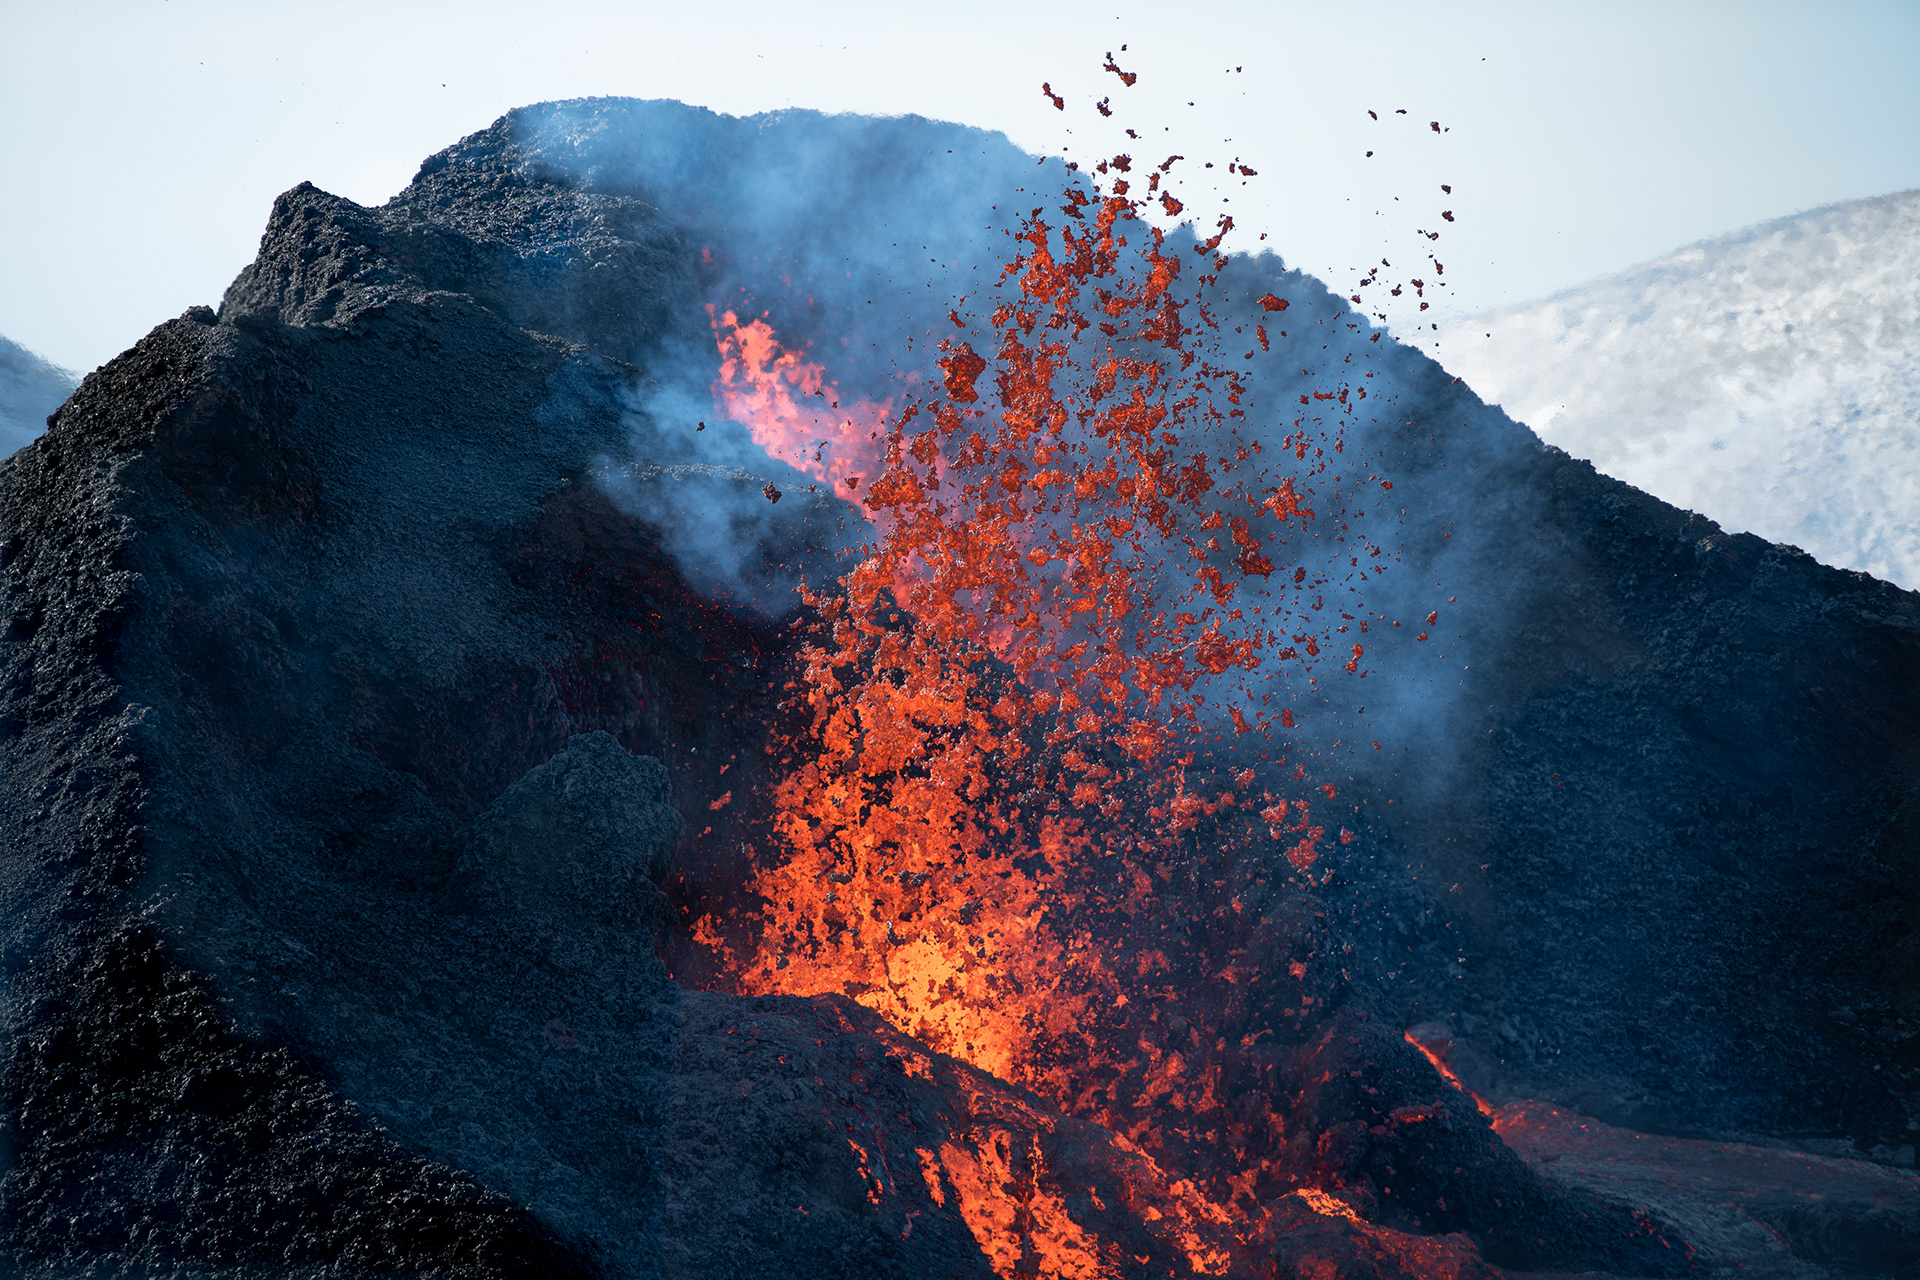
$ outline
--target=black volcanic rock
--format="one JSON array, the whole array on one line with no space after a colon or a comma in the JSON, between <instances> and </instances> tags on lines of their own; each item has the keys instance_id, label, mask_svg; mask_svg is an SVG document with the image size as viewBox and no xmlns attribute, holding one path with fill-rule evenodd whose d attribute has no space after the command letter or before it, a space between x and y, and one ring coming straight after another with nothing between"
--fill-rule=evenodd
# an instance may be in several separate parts
<instances>
[{"instance_id":1,"label":"black volcanic rock","mask_svg":"<svg viewBox=\"0 0 1920 1280\"><path fill-rule=\"evenodd\" d=\"M645 915L660 898L653 886L665 878L671 851L686 825L671 804L671 781L657 758L632 756L605 730L572 737L553 758L531 770L474 821L454 872L456 900L479 912L521 911L536 897L544 914L563 919L603 914L620 924Z\"/></svg>"},{"instance_id":2,"label":"black volcanic rock","mask_svg":"<svg viewBox=\"0 0 1920 1280\"><path fill-rule=\"evenodd\" d=\"M599 730L683 762L764 722L765 684L751 657L776 643L693 599L644 533L577 477L626 438L617 395L628 371L507 324L469 299L413 286L300 328L258 312L221 324L205 309L166 325L87 382L42 441L6 464L8 901L9 1161L0 1200L9 1254L32 1268L358 1267L478 1274L579 1269L584 1250L621 1272L674 1247L656 1188L676 1144L663 1136L764 1069L742 1070L711 1094L675 1088L705 1052L674 1045L685 1008L647 944L654 888L678 820L659 816L663 767L611 759ZM541 875L515 896L501 881L542 851L515 824L584 777L604 820L622 825L572 845L574 880ZM738 1114L716 1127L704 1175L809 1179L836 1176L833 1158L796 1158ZM865 1214L828 1205L797 1225L769 1222L782 1259L872 1238ZM125 1109L72 1105L125 1093Z\"/></svg>"},{"instance_id":3,"label":"black volcanic rock","mask_svg":"<svg viewBox=\"0 0 1920 1280\"><path fill-rule=\"evenodd\" d=\"M829 222L801 191L765 226L715 221L767 157L836 166L835 200L891 153L936 174L946 151L993 153L934 192L961 226L1025 158L982 134L923 121L729 120L669 104L595 102L528 108L429 160L410 189L375 211L303 186L277 200L260 252L216 313L198 307L85 380L42 439L0 464L0 817L5 1129L0 1255L16 1274L973 1275L1040 1264L1033 1206L1056 1200L1117 1271L1124 1256L1191 1273L1182 1232L1231 1254L1236 1275L1485 1274L1482 1262L1680 1274L1684 1233L1522 1162L1399 1035L1414 1023L1445 1023L1460 1076L1496 1102L1536 1096L1651 1130L1897 1147L1920 1116L1914 922L1920 792L1920 598L1677 512L1544 447L1411 350L1379 348L1397 408L1378 436L1409 512L1396 617L1442 582L1446 657L1384 635L1372 720L1324 692L1299 756L1354 807L1325 884L1249 887L1264 968L1210 1032L1247 1044L1241 1087L1284 1119L1268 1240L1234 1241L1188 1213L1137 1148L909 1040L845 997L734 997L673 982L651 934L741 910L742 855L766 821L795 634L761 606L833 549L850 511L823 497L743 504L722 531L743 552L738 595L692 586L674 521L797 475L769 460L763 477L680 450L646 397L705 341L705 303L770 265L755 256L799 226L816 261L869 234L878 215ZM1325 289L1263 257L1236 294L1287 291L1301 367L1366 348ZM790 313L793 332L884 334L872 261ZM1013 1256L988 1257L953 1178L962 1165L1011 1188ZM1275 374L1268 410L1296 390Z\"/></svg>"},{"instance_id":4,"label":"black volcanic rock","mask_svg":"<svg viewBox=\"0 0 1920 1280\"><path fill-rule=\"evenodd\" d=\"M1577 1109L1645 1129L1846 1136L1866 1147L1899 1138L1916 1118L1916 1012L1916 730L1920 728L1920 598L1860 574L1826 569L1796 550L1721 531L1545 450L1530 482L1542 508L1532 536L1514 542L1513 577L1528 605L1472 690L1486 710L1463 725L1445 793L1414 799L1393 841L1417 868L1440 909L1461 941L1414 927L1384 945L1415 957L1404 1017L1442 1015L1479 1061L1478 1088L1503 1099L1552 1096Z\"/></svg>"},{"instance_id":5,"label":"black volcanic rock","mask_svg":"<svg viewBox=\"0 0 1920 1280\"><path fill-rule=\"evenodd\" d=\"M227 316L267 313L290 325L328 324L398 293L441 292L466 296L522 328L607 347L610 355L634 356L673 331L689 294L691 271L682 238L652 206L632 196L596 196L555 178L445 169L416 181L401 198L380 209L366 209L303 184L277 199L258 257L231 285L221 307Z\"/></svg>"}]
</instances>

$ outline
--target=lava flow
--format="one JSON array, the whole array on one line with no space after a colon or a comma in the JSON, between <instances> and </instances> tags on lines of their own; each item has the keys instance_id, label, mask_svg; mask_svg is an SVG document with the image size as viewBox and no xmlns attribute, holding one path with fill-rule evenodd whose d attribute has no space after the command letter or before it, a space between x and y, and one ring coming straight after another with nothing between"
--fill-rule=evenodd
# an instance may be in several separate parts
<instances>
[{"instance_id":1,"label":"lava flow","mask_svg":"<svg viewBox=\"0 0 1920 1280\"><path fill-rule=\"evenodd\" d=\"M812 630L793 697L811 723L781 748L772 846L759 854L752 932L722 934L711 916L695 931L744 993L844 993L919 1040L1123 1134L1220 1214L1244 1217L1297 1181L1274 1158L1286 1135L1266 1101L1276 1030L1303 1027L1338 994L1305 965L1323 946L1309 896L1326 836L1289 745L1287 697L1325 657L1356 676L1364 645L1336 644L1324 597L1349 537L1378 555L1362 533L1317 537L1315 476L1348 445L1343 431L1358 399L1343 382L1286 422L1251 422L1245 406L1287 299L1231 297L1226 215L1208 238L1160 229L1147 216L1178 156L1142 173L1123 153L1068 185L1058 226L1038 207L1024 217L992 311L941 341L937 395L843 412L833 435L814 425L839 404L820 367L781 350L767 324L716 316L721 402L765 443L838 446L808 468L873 515L879 538L840 580L808 591ZM1253 327L1263 352L1222 356L1227 333ZM1287 1008L1253 989L1272 973L1290 979Z\"/></svg>"}]
</instances>

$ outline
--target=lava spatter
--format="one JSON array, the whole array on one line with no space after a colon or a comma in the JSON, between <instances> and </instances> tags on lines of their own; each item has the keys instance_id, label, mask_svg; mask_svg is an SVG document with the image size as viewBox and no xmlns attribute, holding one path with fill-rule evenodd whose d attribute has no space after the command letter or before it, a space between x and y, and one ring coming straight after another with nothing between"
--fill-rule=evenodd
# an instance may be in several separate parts
<instances>
[{"instance_id":1,"label":"lava spatter","mask_svg":"<svg viewBox=\"0 0 1920 1280\"><path fill-rule=\"evenodd\" d=\"M1280 420L1252 421L1248 408L1286 298L1234 294L1226 216L1207 238L1155 226L1166 160L1133 197L1124 153L1071 180L1056 220L1043 205L1026 213L984 315L953 310L926 398L859 402L845 412L822 367L782 350L766 322L713 317L723 364L715 395L772 452L777 448L866 508L878 535L844 576L806 591L812 626L791 698L809 727L783 746L771 845L759 854L752 930L705 934L744 993L845 994L931 1047L1019 1084L1139 1145L1226 1222L1271 1196L1282 1130L1256 1083L1272 1064L1249 1023L1249 985L1260 972L1290 972L1302 990L1288 1020L1326 1007L1333 990L1307 982L1299 958L1274 956L1277 907L1248 911L1243 897L1309 890L1327 832L1282 773L1295 711L1271 694L1303 684L1324 650L1357 678L1363 646L1337 645L1325 590L1361 551L1379 554L1322 479L1336 459L1379 481L1348 449L1347 426L1368 392L1350 373ZM1026 1210L992 1202L1010 1171L930 1153L990 1236ZM1069 1232L1055 1242L1062 1274L1091 1257ZM1225 348L1248 327L1258 331L1244 356Z\"/></svg>"}]
</instances>

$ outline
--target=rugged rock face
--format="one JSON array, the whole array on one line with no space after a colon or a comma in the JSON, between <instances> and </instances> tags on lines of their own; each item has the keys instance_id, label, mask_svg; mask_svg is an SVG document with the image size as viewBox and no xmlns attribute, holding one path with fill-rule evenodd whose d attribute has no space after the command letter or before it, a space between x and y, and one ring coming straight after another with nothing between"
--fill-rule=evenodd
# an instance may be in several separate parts
<instances>
[{"instance_id":1,"label":"rugged rock face","mask_svg":"<svg viewBox=\"0 0 1920 1280\"><path fill-rule=\"evenodd\" d=\"M1915 597L1859 575L1828 570L1794 550L1719 531L1558 457L1545 470L1547 529L1579 530L1564 549L1583 571L1547 589L1486 687L1489 714L1460 742L1464 767L1451 796L1409 813L1403 845L1425 863L1435 897L1460 883L1469 976L1429 982L1418 1006L1446 1015L1463 1042L1475 1087L1501 1099L1548 1096L1617 1123L1672 1133L1727 1131L1846 1138L1860 1150L1910 1141L1916 1113L1915 899Z\"/></svg>"},{"instance_id":2,"label":"rugged rock face","mask_svg":"<svg viewBox=\"0 0 1920 1280\"><path fill-rule=\"evenodd\" d=\"M686 172L600 164L623 128L695 115L670 104L586 103L521 112L428 162L410 190L374 211L302 186L277 201L260 253L223 302L168 323L82 384L43 438L0 465L7 632L0 646L0 958L6 981L1 1255L17 1274L1012 1274L1483 1275L1487 1264L1681 1274L1686 1230L1522 1158L1399 1034L1417 1022L1445 1024L1457 1073L1496 1103L1535 1096L1650 1130L1899 1146L1915 1117L1915 778L1920 775L1920 601L1672 510L1538 444L1410 351L1393 356L1406 425L1401 490L1461 538L1409 540L1410 572L1492 564L1481 625L1434 744L1392 766L1326 753L1316 768L1351 776L1358 834L1301 930L1335 999L1261 1051L1304 1193L1277 1197L1268 1234L1242 1239L1126 1141L910 1041L846 998L743 998L676 985L651 944L661 921L728 909L736 849L764 821L791 631L691 588L644 510L673 511L674 485L761 483L635 443L634 387L705 332L698 239L669 214ZM798 497L747 531L766 581L831 548L846 510ZM698 115L702 183L744 137L830 137L835 122L800 117L789 134ZM1335 300L1270 262L1303 313ZM1872 1267L1907 1266L1897 1230Z\"/></svg>"}]
</instances>

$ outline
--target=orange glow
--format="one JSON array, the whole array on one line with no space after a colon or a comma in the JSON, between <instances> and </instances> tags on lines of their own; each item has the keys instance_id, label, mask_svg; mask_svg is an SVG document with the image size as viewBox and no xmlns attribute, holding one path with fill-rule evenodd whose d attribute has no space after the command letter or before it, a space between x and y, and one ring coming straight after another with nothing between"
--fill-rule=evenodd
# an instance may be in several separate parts
<instances>
[{"instance_id":1,"label":"orange glow","mask_svg":"<svg viewBox=\"0 0 1920 1280\"><path fill-rule=\"evenodd\" d=\"M742 324L735 312L707 306L721 361L712 391L722 413L745 426L758 446L830 487L843 497L853 493L849 478L872 475L881 450L878 441L892 407L891 399L877 403L861 398L842 406L837 386L827 380L825 366L782 348L772 327L762 318Z\"/></svg>"},{"instance_id":2,"label":"orange glow","mask_svg":"<svg viewBox=\"0 0 1920 1280\"><path fill-rule=\"evenodd\" d=\"M1124 994L1110 921L1098 944L1069 921L1089 896L1078 870L1094 859L1157 862L1171 841L1251 805L1231 791L1189 791L1181 748L1203 736L1201 681L1253 672L1282 639L1221 611L1231 598L1274 600L1300 589L1304 574L1270 587L1262 533L1234 509L1307 521L1299 477L1182 448L1224 450L1215 381L1237 400L1245 371L1191 348L1174 285L1181 267L1127 199L1082 200L1094 222L1078 232L1031 219L1008 275L1018 286L990 319L999 342L991 363L964 343L942 342L945 396L889 419L863 505L886 520L878 547L829 593L808 597L824 619L821 641L807 651L813 735L776 795L784 862L753 885L767 904L760 940L740 979L749 992L844 992L935 1047L1012 1080L1074 1094L1071 1069L1039 1070L1036 1047L1075 1040ZM789 389L816 396L824 374L773 346L770 329L720 318L739 351L721 384L752 383L755 437L794 438ZM1304 802L1279 803L1263 819L1297 871L1312 868L1322 834ZM1094 324L1079 309L1092 293L1109 343L1072 344ZM1271 734L1266 714L1250 702L1233 727ZM975 384L991 370L999 405L983 408ZM1229 515L1235 552L1209 559ZM1140 801L1123 814L1117 788Z\"/></svg>"},{"instance_id":3,"label":"orange glow","mask_svg":"<svg viewBox=\"0 0 1920 1280\"><path fill-rule=\"evenodd\" d=\"M1422 1028L1414 1028L1404 1033L1405 1040L1423 1055L1443 1078L1455 1088L1471 1097L1480 1111L1485 1115L1494 1116L1495 1110L1489 1102L1466 1087L1459 1077L1450 1067L1443 1054L1451 1049L1451 1038L1432 1035L1415 1035Z\"/></svg>"},{"instance_id":4,"label":"orange glow","mask_svg":"<svg viewBox=\"0 0 1920 1280\"><path fill-rule=\"evenodd\" d=\"M965 1148L949 1142L940 1149L941 1166L957 1192L961 1212L997 1274L1010 1277L1022 1272L1072 1280L1094 1280L1112 1273L1101 1266L1098 1241L1072 1220L1060 1198L1027 1184L1034 1180L1015 1170L1009 1158L1010 1143L1025 1138L1000 1131L983 1134L985 1141ZM1038 1263L1038 1271L1020 1266L1030 1253ZM1003 1192L1009 1185L1018 1189L1012 1197Z\"/></svg>"},{"instance_id":5,"label":"orange glow","mask_svg":"<svg viewBox=\"0 0 1920 1280\"><path fill-rule=\"evenodd\" d=\"M807 730L779 746L771 841L748 888L759 909L731 934L704 916L693 932L743 994L846 995L926 1046L1038 1093L1069 1114L1108 1127L1152 1175L1140 1212L1204 1275L1227 1270L1226 1238L1261 1214L1263 1151L1285 1139L1277 1116L1238 1116L1221 1098L1249 1048L1200 1031L1245 997L1243 954L1261 924L1227 888L1238 864L1313 883L1325 834L1304 797L1274 795L1295 712L1254 691L1260 680L1302 677L1334 643L1335 617L1319 601L1334 569L1304 564L1323 454L1343 450L1341 417L1312 439L1306 416L1252 428L1243 409L1256 352L1222 354L1214 300L1231 219L1198 245L1200 276L1180 290L1187 267L1121 179L1110 189L1070 186L1064 225L1026 219L991 315L971 321L992 343L946 338L927 400L842 403L823 365L781 348L768 323L718 312L716 400L766 448L863 505L878 538L839 582L809 584L812 631L791 706L811 714ZM999 1275L1109 1276L1134 1265L1040 1188L1041 1151L1029 1134L991 1127L915 1154L936 1204L955 1203ZM1267 293L1258 313L1269 320L1289 304ZM1117 155L1096 173L1131 172L1131 158ZM1321 397L1352 413L1346 385Z\"/></svg>"},{"instance_id":6,"label":"orange glow","mask_svg":"<svg viewBox=\"0 0 1920 1280\"><path fill-rule=\"evenodd\" d=\"M1315 1212L1324 1216L1338 1217L1359 1224L1362 1220L1347 1203L1317 1189L1303 1188L1293 1193L1309 1206Z\"/></svg>"}]
</instances>

